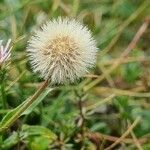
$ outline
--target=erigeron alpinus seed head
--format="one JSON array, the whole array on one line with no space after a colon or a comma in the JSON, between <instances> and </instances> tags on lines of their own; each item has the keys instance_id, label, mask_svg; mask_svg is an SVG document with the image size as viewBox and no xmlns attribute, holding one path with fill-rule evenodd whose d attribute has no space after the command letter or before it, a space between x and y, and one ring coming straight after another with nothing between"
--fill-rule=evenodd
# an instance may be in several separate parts
<instances>
[{"instance_id":1,"label":"erigeron alpinus seed head","mask_svg":"<svg viewBox=\"0 0 150 150\"><path fill-rule=\"evenodd\" d=\"M42 78L46 79L44 80L48 80L53 84L62 84L70 82L72 83L76 80L85 75L89 70L91 68L94 66L96 59L96 54L97 50L96 43L92 36L90 31L84 26L80 23L74 19L63 18L59 18L48 22L40 28L42 29L37 31L36 31L29 41L28 44L27 50L31 64L32 68L33 68L34 72L39 72Z\"/></svg>"}]
</instances>

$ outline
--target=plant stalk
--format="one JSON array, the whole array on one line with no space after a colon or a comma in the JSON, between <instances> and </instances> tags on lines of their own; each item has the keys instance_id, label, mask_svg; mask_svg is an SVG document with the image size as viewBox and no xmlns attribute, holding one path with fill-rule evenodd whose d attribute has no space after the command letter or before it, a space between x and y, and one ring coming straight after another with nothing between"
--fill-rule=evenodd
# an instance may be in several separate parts
<instances>
[{"instance_id":1,"label":"plant stalk","mask_svg":"<svg viewBox=\"0 0 150 150\"><path fill-rule=\"evenodd\" d=\"M31 105L38 97L45 89L48 85L48 80L44 81L44 82L34 94L34 95L27 100L27 101L16 114L14 114L7 124L7 127L3 128L1 128L1 132L2 131L10 127L21 115L30 105L31 107Z\"/></svg>"}]
</instances>

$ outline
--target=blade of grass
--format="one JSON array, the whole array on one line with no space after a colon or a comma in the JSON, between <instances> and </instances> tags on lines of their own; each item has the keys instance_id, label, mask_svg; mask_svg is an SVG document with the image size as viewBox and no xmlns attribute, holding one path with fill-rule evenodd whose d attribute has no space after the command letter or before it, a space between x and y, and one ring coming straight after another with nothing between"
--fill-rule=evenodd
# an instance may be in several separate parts
<instances>
[{"instance_id":1,"label":"blade of grass","mask_svg":"<svg viewBox=\"0 0 150 150\"><path fill-rule=\"evenodd\" d=\"M107 71L106 69L106 73L109 74L113 72L121 63L124 58L128 56L128 55L136 45L140 38L147 28L149 24L148 20L147 22L146 20L141 26L135 35L133 39L129 44L127 47L120 56L112 65ZM86 86L84 88L85 93L87 91L96 85L100 82L105 79L105 75L104 74L100 76L95 80L90 83Z\"/></svg>"},{"instance_id":2,"label":"blade of grass","mask_svg":"<svg viewBox=\"0 0 150 150\"><path fill-rule=\"evenodd\" d=\"M13 82L12 81L8 87L6 87L5 91L8 91L20 78L24 75L26 71L23 71Z\"/></svg>"},{"instance_id":3,"label":"blade of grass","mask_svg":"<svg viewBox=\"0 0 150 150\"><path fill-rule=\"evenodd\" d=\"M90 106L86 107L86 111L92 110L99 106L112 100L112 99L117 95L113 94L103 100L96 103Z\"/></svg>"},{"instance_id":4,"label":"blade of grass","mask_svg":"<svg viewBox=\"0 0 150 150\"><path fill-rule=\"evenodd\" d=\"M37 104L36 99L39 103L46 95L42 96L42 99L38 100L37 100L41 94L46 88L48 85L48 81L45 81L41 86L35 93L32 97L29 98L16 108L12 110L13 111L7 113L2 120L0 124L0 132L4 131L5 130L11 126L21 115L26 114L30 112L32 111L30 109L35 107L38 103Z\"/></svg>"},{"instance_id":5,"label":"blade of grass","mask_svg":"<svg viewBox=\"0 0 150 150\"><path fill-rule=\"evenodd\" d=\"M101 57L102 57L112 49L112 48L118 40L122 33L125 28L133 21L134 21L147 7L148 9L149 3L150 5L149 0L145 1L143 3L131 16L123 23L123 25L122 23L118 29L117 35L113 38L109 45L102 51L100 51L100 53Z\"/></svg>"},{"instance_id":6,"label":"blade of grass","mask_svg":"<svg viewBox=\"0 0 150 150\"><path fill-rule=\"evenodd\" d=\"M111 145L104 150L111 150L112 149L122 141L124 140L124 138L128 136L135 127L139 122L141 119L140 117L137 117L133 123L122 136Z\"/></svg>"}]
</instances>

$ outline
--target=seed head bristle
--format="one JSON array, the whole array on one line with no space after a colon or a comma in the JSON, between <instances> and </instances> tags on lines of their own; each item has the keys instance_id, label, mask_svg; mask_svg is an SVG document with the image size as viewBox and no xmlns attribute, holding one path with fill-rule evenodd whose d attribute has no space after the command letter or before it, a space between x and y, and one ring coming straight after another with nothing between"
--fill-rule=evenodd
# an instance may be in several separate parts
<instances>
[{"instance_id":1,"label":"seed head bristle","mask_svg":"<svg viewBox=\"0 0 150 150\"><path fill-rule=\"evenodd\" d=\"M27 49L33 70L40 73L41 77L42 77L47 80L49 80L53 84L61 84L70 82L74 82L77 78L78 79L87 73L90 67L91 68L95 64L97 48L94 40L89 30L81 24L73 19L69 19L67 18L63 19L59 18L59 19L51 21L42 27L42 30L37 31L31 38L29 41L29 44Z\"/></svg>"}]
</instances>

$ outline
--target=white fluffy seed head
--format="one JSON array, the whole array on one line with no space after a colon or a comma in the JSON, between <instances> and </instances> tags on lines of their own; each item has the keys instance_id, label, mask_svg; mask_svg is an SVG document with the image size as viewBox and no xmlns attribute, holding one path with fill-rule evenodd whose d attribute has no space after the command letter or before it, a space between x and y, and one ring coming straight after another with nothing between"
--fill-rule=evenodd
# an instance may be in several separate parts
<instances>
[{"instance_id":1,"label":"white fluffy seed head","mask_svg":"<svg viewBox=\"0 0 150 150\"><path fill-rule=\"evenodd\" d=\"M36 31L34 35L31 38L28 43L27 51L30 59L32 68L33 68L34 72L39 72L42 78L46 79L44 80L48 80L53 84L62 84L70 82L72 83L76 80L85 75L88 71L88 70L94 66L96 59L96 55L97 49L96 44L89 30L84 26L75 20L66 18L62 19L63 18L60 18L56 19L46 23L41 29L41 30Z\"/></svg>"}]
</instances>

